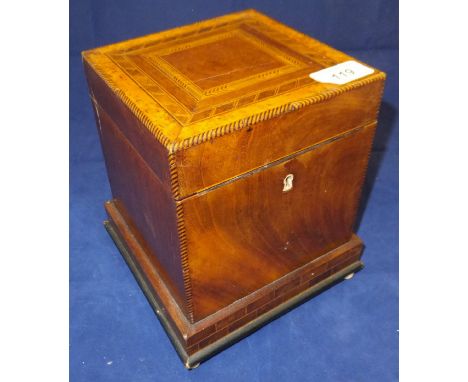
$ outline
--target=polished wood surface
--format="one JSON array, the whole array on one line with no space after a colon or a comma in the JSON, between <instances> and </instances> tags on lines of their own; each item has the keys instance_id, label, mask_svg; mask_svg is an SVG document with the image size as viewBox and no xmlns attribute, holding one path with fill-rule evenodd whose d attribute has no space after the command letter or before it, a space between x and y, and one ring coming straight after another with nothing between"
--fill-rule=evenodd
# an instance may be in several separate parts
<instances>
[{"instance_id":1,"label":"polished wood surface","mask_svg":"<svg viewBox=\"0 0 468 382\"><path fill-rule=\"evenodd\" d=\"M114 199L105 204L110 224L116 232L136 268L133 271L139 282L144 284L145 293L154 307L157 303L156 314L165 316L171 328L170 333L175 336L187 355L194 355L219 341L224 337L236 331L242 332L243 326L253 320L261 319L272 310L286 304L295 296L309 289L319 286L329 277L351 266L355 270L363 266L360 260L363 247L362 241L354 234L347 242L315 259L263 288L257 290L246 297L220 310L203 320L193 323L189 322L177 303L173 295L158 271L153 265L151 253L141 240L137 229L128 218L121 203Z\"/></svg>"},{"instance_id":2,"label":"polished wood surface","mask_svg":"<svg viewBox=\"0 0 468 382\"><path fill-rule=\"evenodd\" d=\"M312 147L306 152L280 162L253 174L248 174L230 183L182 201L189 258L189 267L191 276L194 319L199 320L266 285L349 240L352 234L358 198L362 183L375 127L375 123L353 131L331 142ZM294 175L293 188L288 192L283 192L283 180L289 173Z\"/></svg>"},{"instance_id":3,"label":"polished wood surface","mask_svg":"<svg viewBox=\"0 0 468 382\"><path fill-rule=\"evenodd\" d=\"M383 82L379 81L334 97L327 102L314 104L300 109L293 113L285 113L271 120L262 121L251 126L217 138L215 144L210 140L175 153L178 185L178 198L182 198L248 171L261 167L267 164L308 147L344 133L354 128L376 120L380 102L379 94L382 92Z\"/></svg>"},{"instance_id":4,"label":"polished wood surface","mask_svg":"<svg viewBox=\"0 0 468 382\"><path fill-rule=\"evenodd\" d=\"M248 10L84 52L83 60L114 200L106 206L111 223L129 248L155 296L165 309L177 336L188 353L197 352L311 286L318 275L326 277L360 260L362 244L353 234L353 226L374 132L386 74L376 69L370 75L342 85L320 83L310 78L309 73L353 59L256 11ZM301 271L307 267L307 278Z\"/></svg>"},{"instance_id":5,"label":"polished wood surface","mask_svg":"<svg viewBox=\"0 0 468 382\"><path fill-rule=\"evenodd\" d=\"M83 52L83 59L145 125L160 142L172 152L213 139L236 130L327 99L374 81L383 81L385 74L376 69L372 75L345 85L319 83L311 79L308 74L352 58L255 11L249 10L178 28Z\"/></svg>"},{"instance_id":6,"label":"polished wood surface","mask_svg":"<svg viewBox=\"0 0 468 382\"><path fill-rule=\"evenodd\" d=\"M103 145L106 159L107 171L113 196L124 206L122 210L129 224L135 224L139 227L135 232L141 235L140 241L146 241L148 250L152 254L151 258L153 265L163 277L182 309L186 310L186 301L183 274L180 259L180 241L177 234L177 228L176 207L170 193L164 187L162 182L154 174L140 155L124 136L116 125L104 110L97 106L102 145Z\"/></svg>"}]
</instances>

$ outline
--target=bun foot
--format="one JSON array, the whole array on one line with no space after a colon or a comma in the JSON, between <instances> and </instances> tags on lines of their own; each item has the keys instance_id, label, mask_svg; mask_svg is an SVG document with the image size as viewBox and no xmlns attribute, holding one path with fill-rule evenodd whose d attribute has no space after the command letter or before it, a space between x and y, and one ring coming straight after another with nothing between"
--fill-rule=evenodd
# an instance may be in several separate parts
<instances>
[{"instance_id":1,"label":"bun foot","mask_svg":"<svg viewBox=\"0 0 468 382\"><path fill-rule=\"evenodd\" d=\"M190 364L186 363L185 366L188 370L191 370L197 368L200 364L200 362L197 363L193 365L188 365Z\"/></svg>"}]
</instances>

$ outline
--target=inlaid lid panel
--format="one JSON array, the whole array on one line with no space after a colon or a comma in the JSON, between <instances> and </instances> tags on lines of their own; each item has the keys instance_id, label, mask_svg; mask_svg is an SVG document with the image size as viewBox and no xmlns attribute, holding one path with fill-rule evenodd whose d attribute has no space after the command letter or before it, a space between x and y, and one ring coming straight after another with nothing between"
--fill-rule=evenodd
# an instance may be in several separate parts
<instances>
[{"instance_id":1,"label":"inlaid lid panel","mask_svg":"<svg viewBox=\"0 0 468 382\"><path fill-rule=\"evenodd\" d=\"M214 134L218 136L229 130L241 128L247 124L283 113L300 106L303 99L338 89L339 85L319 83L310 78L309 74L351 59L350 57L293 30L253 10L248 10L179 28L134 39L84 52L84 59L122 99L136 114L145 116L146 125L162 143L174 150ZM379 75L377 70L372 76Z\"/></svg>"}]
</instances>

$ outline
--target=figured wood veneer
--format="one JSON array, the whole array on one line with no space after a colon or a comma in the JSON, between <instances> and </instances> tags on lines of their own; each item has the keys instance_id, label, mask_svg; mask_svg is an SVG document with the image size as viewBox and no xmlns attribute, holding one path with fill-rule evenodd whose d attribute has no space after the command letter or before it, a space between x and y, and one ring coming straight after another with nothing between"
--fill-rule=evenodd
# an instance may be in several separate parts
<instances>
[{"instance_id":1,"label":"figured wood veneer","mask_svg":"<svg viewBox=\"0 0 468 382\"><path fill-rule=\"evenodd\" d=\"M308 74L353 59L347 55L298 32L254 10L248 10L83 52L83 60L114 200L105 205L109 216L108 228L168 330L182 358L189 363L203 358L259 324L268 316L333 281L340 275L360 266L362 244L352 231L373 138L386 74L376 69L369 75L342 85L320 83L310 78ZM283 182L288 175L293 179L285 193Z\"/></svg>"},{"instance_id":2,"label":"figured wood veneer","mask_svg":"<svg viewBox=\"0 0 468 382\"><path fill-rule=\"evenodd\" d=\"M123 206L117 200L109 201L105 205L109 220L106 226L138 280L158 316L163 318L163 324L174 342L177 341L179 354L184 359L198 354L214 343L219 342L224 336L238 332L237 338L243 336L241 329L247 322L257 319L268 320L267 313L287 303L294 297L315 288L319 291L328 285L327 279L343 270L359 270L362 266L360 259L363 247L361 240L355 235L346 243L295 270L271 284L254 292L245 298L213 314L210 318L191 324L180 310L178 305L157 269L152 265L151 254L139 235L135 227L126 220Z\"/></svg>"}]
</instances>

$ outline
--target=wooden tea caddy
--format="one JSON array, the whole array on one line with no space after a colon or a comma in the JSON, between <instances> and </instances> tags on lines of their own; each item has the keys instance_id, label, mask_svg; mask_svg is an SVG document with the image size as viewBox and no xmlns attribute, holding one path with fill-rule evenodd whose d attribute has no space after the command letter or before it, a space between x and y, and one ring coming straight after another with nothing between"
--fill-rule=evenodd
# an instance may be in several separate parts
<instances>
[{"instance_id":1,"label":"wooden tea caddy","mask_svg":"<svg viewBox=\"0 0 468 382\"><path fill-rule=\"evenodd\" d=\"M105 226L120 250L158 316L186 367L192 367L334 282L361 268L362 242L352 231L373 138L385 79L384 72L374 69L371 74L340 85L315 81L308 75L354 59L253 10L249 10L83 52L83 60L113 196L105 205L108 216Z\"/></svg>"}]
</instances>

